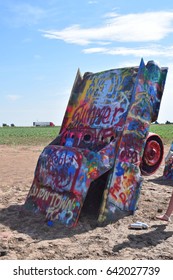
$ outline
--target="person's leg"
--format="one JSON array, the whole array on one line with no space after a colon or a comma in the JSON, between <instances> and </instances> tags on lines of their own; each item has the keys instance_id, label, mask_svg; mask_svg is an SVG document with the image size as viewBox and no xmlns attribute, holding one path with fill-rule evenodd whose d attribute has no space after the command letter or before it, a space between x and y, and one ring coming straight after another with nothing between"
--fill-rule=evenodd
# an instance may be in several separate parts
<instances>
[{"instance_id":1,"label":"person's leg","mask_svg":"<svg viewBox=\"0 0 173 280\"><path fill-rule=\"evenodd\" d=\"M170 217L173 211L173 192L172 195L170 199L168 207L165 214L160 216L156 216L156 218L164 221L170 221Z\"/></svg>"}]
</instances>

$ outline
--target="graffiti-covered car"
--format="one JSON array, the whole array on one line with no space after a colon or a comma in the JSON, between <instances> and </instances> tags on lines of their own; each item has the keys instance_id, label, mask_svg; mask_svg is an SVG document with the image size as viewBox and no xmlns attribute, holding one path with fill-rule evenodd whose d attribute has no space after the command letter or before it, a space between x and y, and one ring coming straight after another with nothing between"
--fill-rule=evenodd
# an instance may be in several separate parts
<instances>
[{"instance_id":1,"label":"graffiti-covered car","mask_svg":"<svg viewBox=\"0 0 173 280\"><path fill-rule=\"evenodd\" d=\"M142 59L139 66L118 68L95 73L86 72L83 76L78 70L59 134L42 152L38 160L32 185L25 202L24 209L44 214L48 223L61 223L68 227L74 227L77 223L81 210L86 209L92 204L97 205L98 209L97 219L100 224L114 221L135 212L142 185L142 175L149 175L157 169L163 156L162 143L157 141L159 136L149 134L150 123L157 120L168 68L160 67L150 60L146 65Z\"/></svg>"}]
</instances>

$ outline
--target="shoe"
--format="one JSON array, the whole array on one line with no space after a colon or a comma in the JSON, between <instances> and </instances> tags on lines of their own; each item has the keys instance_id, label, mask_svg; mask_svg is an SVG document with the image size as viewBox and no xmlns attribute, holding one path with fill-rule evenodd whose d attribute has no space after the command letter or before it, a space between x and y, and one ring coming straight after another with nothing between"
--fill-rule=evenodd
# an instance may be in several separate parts
<instances>
[{"instance_id":1,"label":"shoe","mask_svg":"<svg viewBox=\"0 0 173 280\"><path fill-rule=\"evenodd\" d=\"M171 222L171 218L165 214L161 216L156 216L156 220L157 219L164 221Z\"/></svg>"}]
</instances>

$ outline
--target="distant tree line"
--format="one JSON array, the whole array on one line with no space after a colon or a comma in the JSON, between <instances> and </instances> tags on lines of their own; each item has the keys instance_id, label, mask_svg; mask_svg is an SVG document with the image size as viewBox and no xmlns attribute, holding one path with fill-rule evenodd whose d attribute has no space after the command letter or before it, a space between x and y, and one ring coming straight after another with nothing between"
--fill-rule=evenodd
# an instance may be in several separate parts
<instances>
[{"instance_id":1,"label":"distant tree line","mask_svg":"<svg viewBox=\"0 0 173 280\"><path fill-rule=\"evenodd\" d=\"M4 127L9 127L9 126L8 124L4 123L1 125ZM10 126L13 127L16 126L12 123Z\"/></svg>"},{"instance_id":2,"label":"distant tree line","mask_svg":"<svg viewBox=\"0 0 173 280\"><path fill-rule=\"evenodd\" d=\"M165 124L173 124L173 122L167 121L166 120ZM159 122L157 121L155 121L154 124L159 124Z\"/></svg>"}]
</instances>

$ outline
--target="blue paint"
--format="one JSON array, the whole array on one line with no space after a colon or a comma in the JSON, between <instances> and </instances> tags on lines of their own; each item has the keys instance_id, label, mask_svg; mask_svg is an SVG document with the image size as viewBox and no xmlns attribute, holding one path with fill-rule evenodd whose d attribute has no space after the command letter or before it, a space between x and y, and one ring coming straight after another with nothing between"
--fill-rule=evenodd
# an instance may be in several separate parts
<instances>
[{"instance_id":1,"label":"blue paint","mask_svg":"<svg viewBox=\"0 0 173 280\"><path fill-rule=\"evenodd\" d=\"M48 226L53 227L54 224L53 221L48 221L47 224Z\"/></svg>"}]
</instances>

